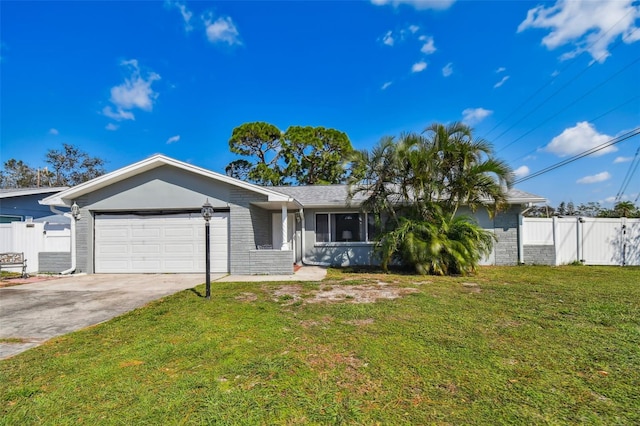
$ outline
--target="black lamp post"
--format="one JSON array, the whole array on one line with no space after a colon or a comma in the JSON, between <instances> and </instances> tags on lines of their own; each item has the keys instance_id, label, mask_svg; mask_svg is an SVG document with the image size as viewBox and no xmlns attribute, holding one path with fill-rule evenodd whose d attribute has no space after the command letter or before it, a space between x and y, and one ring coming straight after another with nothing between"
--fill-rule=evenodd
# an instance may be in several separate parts
<instances>
[{"instance_id":1,"label":"black lamp post","mask_svg":"<svg viewBox=\"0 0 640 426\"><path fill-rule=\"evenodd\" d=\"M206 263L206 291L205 298L210 299L211 292L210 277L210 224L209 222L214 212L213 206L209 203L207 198L205 203L202 207L201 213L205 220L205 241Z\"/></svg>"}]
</instances>

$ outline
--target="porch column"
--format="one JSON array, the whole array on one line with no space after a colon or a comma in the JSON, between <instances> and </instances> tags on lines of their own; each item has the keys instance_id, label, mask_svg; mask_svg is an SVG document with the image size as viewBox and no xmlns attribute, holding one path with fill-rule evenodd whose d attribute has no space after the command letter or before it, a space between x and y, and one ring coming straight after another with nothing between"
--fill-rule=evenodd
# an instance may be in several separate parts
<instances>
[{"instance_id":1,"label":"porch column","mask_svg":"<svg viewBox=\"0 0 640 426\"><path fill-rule=\"evenodd\" d=\"M282 219L281 221L282 243L281 250L289 250L288 238L287 237L288 223L287 219L288 215L287 208L286 204L282 204L282 211L281 215Z\"/></svg>"}]
</instances>

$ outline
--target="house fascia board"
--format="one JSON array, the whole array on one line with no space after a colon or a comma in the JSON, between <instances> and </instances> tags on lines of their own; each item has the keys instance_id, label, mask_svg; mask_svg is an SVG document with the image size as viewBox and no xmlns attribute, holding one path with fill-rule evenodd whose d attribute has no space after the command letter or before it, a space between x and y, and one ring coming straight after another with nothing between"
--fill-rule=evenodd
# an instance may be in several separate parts
<instances>
[{"instance_id":1,"label":"house fascia board","mask_svg":"<svg viewBox=\"0 0 640 426\"><path fill-rule=\"evenodd\" d=\"M289 202L294 201L291 197L263 187L238 180L234 178L211 171L158 154L141 161L106 174L51 196L45 198L39 201L42 205L65 206L70 206L73 199L150 170L166 165L178 168L217 181L225 183L267 196L268 201L275 202Z\"/></svg>"},{"instance_id":2,"label":"house fascia board","mask_svg":"<svg viewBox=\"0 0 640 426\"><path fill-rule=\"evenodd\" d=\"M0 199L19 197L23 196L44 194L51 193L58 193L68 189L68 187L43 187L39 188L19 189L4 192L0 192Z\"/></svg>"}]
</instances>

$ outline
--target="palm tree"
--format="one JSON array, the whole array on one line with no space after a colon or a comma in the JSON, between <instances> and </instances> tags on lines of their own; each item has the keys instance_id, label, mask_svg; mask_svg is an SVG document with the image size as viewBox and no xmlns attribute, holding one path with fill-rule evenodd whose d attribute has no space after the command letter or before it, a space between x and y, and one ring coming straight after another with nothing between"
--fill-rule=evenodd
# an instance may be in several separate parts
<instances>
[{"instance_id":1,"label":"palm tree","mask_svg":"<svg viewBox=\"0 0 640 426\"><path fill-rule=\"evenodd\" d=\"M461 123L454 123L448 126L436 123L426 128L424 132L428 135L428 141L432 148L431 156L440 162L436 170L440 170L441 175L439 180L443 182L447 193L442 194L444 203L449 214L454 217L461 205L468 205L472 211L476 211L480 206L486 208L492 216L506 201L506 189L511 187L514 177L510 167L504 162L493 157L493 145L484 139L473 139L471 127Z\"/></svg>"},{"instance_id":2,"label":"palm tree","mask_svg":"<svg viewBox=\"0 0 640 426\"><path fill-rule=\"evenodd\" d=\"M468 205L472 211L484 206L493 215L506 200L506 192L514 177L506 163L494 158L492 145L483 139L473 139L471 128L461 123L454 123L450 125L432 124L422 134L410 133L401 135L397 140L391 137L383 138L372 151L359 151L354 162L362 173L354 173L350 185L350 200L358 193L364 193L366 198L362 205L363 210L379 215L386 214L389 220L377 247L385 271L394 260L413 267L417 272L443 274L472 272L482 257L490 251L493 243L492 235L482 229L471 218L457 216L460 205Z\"/></svg>"}]
</instances>

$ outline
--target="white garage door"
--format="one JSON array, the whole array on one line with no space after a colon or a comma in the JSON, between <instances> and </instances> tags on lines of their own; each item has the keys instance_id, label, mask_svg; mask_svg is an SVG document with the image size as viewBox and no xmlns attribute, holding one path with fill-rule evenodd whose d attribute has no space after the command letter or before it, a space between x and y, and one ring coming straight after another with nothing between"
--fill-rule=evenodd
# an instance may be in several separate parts
<instances>
[{"instance_id":1,"label":"white garage door","mask_svg":"<svg viewBox=\"0 0 640 426\"><path fill-rule=\"evenodd\" d=\"M187 214L133 215L97 214L95 218L95 273L205 273L205 223L200 213L185 213ZM229 212L216 212L210 222L211 260L211 272L228 272L228 230Z\"/></svg>"}]
</instances>

